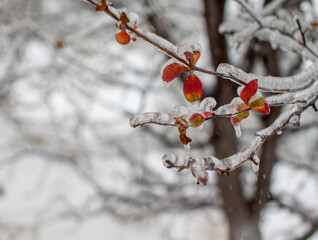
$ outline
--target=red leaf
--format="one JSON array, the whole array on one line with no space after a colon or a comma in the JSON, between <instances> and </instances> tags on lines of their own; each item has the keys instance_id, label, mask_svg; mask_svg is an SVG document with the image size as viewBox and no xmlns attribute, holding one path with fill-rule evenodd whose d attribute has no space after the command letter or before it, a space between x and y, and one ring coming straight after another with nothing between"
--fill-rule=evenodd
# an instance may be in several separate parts
<instances>
[{"instance_id":1,"label":"red leaf","mask_svg":"<svg viewBox=\"0 0 318 240\"><path fill-rule=\"evenodd\" d=\"M262 97L261 97L257 99L256 100L249 104L249 107L258 112L268 115L270 113L270 109L268 104L264 98Z\"/></svg>"},{"instance_id":2,"label":"red leaf","mask_svg":"<svg viewBox=\"0 0 318 240\"><path fill-rule=\"evenodd\" d=\"M244 104L248 104L251 97L255 95L257 91L258 87L258 81L259 80L255 79L251 81L245 86L240 95L241 99L246 103Z\"/></svg>"},{"instance_id":3,"label":"red leaf","mask_svg":"<svg viewBox=\"0 0 318 240\"><path fill-rule=\"evenodd\" d=\"M202 84L200 80L196 75L192 74L191 74L186 78L183 89L184 95L189 102L194 102L198 100L202 97Z\"/></svg>"},{"instance_id":4,"label":"red leaf","mask_svg":"<svg viewBox=\"0 0 318 240\"><path fill-rule=\"evenodd\" d=\"M207 118L211 116L212 114L212 112L204 112L205 119L206 118Z\"/></svg>"},{"instance_id":5,"label":"red leaf","mask_svg":"<svg viewBox=\"0 0 318 240\"><path fill-rule=\"evenodd\" d=\"M181 73L188 70L188 68L181 64L177 63L172 63L168 65L163 69L162 76L163 81L167 82L168 83L175 79L175 78L179 77Z\"/></svg>"},{"instance_id":6,"label":"red leaf","mask_svg":"<svg viewBox=\"0 0 318 240\"><path fill-rule=\"evenodd\" d=\"M116 39L120 44L125 45L129 43L131 39L129 34L128 34L124 28L122 28L122 30L114 36L116 36Z\"/></svg>"},{"instance_id":7,"label":"red leaf","mask_svg":"<svg viewBox=\"0 0 318 240\"><path fill-rule=\"evenodd\" d=\"M205 121L205 117L198 113L194 113L189 119L190 126L194 128L197 127L198 127Z\"/></svg>"},{"instance_id":8,"label":"red leaf","mask_svg":"<svg viewBox=\"0 0 318 240\"><path fill-rule=\"evenodd\" d=\"M239 112L241 113L239 113L236 115L232 117L231 116L231 121L232 125L237 126L240 122L241 121L249 116L249 111L245 111L243 110L246 110L250 107L243 103L240 104L237 104L235 107L238 112ZM242 112L240 111L244 111L245 112Z\"/></svg>"}]
</instances>

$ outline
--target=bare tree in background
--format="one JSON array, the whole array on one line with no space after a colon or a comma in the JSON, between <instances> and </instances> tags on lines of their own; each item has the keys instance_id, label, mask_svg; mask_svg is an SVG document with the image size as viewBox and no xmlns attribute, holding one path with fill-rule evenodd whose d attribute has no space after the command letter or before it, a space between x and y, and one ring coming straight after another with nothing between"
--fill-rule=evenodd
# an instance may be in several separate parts
<instances>
[{"instance_id":1,"label":"bare tree in background","mask_svg":"<svg viewBox=\"0 0 318 240\"><path fill-rule=\"evenodd\" d=\"M269 1L227 1L219 0L189 1L114 1L114 8L102 6L102 2L87 1L104 8L110 17L92 7L84 1L51 1L29 0L23 3L17 0L0 2L1 39L0 58L1 128L4 136L1 142L1 170L0 235L7 238L27 229L38 229L64 219L83 220L103 214L114 216L117 220L142 219L177 212L198 211L202 213L206 210L221 211L226 221L217 220L228 225L228 239L307 239L316 233L318 222L317 201L307 201L317 196L317 112L317 61L318 51L315 45L317 32L313 6L314 2L273 0ZM165 51L168 47L196 41L203 42L200 63L193 66L187 62L181 63L199 73L203 84L203 98L214 97L217 103L202 132L187 127L188 134L193 140L189 154L185 152L178 138L179 132L173 127L154 126L132 129L127 125L131 116L135 123L141 125L152 122L162 125L175 126L174 119L154 118L141 112L158 111L159 115L180 104L189 107L180 89L187 76L181 74L180 81L174 81L170 89L162 88L160 70L167 58L154 47L158 47L181 62L177 53ZM220 116L235 116L231 102L236 95L237 84L246 85L254 78L258 78L259 90L268 90L269 94L264 94L272 112L267 116L254 114L242 122L243 138L237 139L229 118ZM121 13L118 9L124 6L140 15L136 30L126 23L121 22L138 37L126 47L115 43L116 30L114 19ZM34 204L28 207L33 213L16 215L2 211L15 196L11 191L20 191L29 196L33 196ZM278 232L267 228L270 216L280 211L299 218L295 223L285 219L288 229L282 222ZM158 161L165 152L164 164L170 168L191 169L196 180L208 186L196 186L190 173L184 169L179 175L159 167ZM257 165L256 155L260 156L259 172L254 174L248 162ZM208 239L216 239L212 223ZM284 189L284 180L293 186L292 190ZM171 43L149 33L153 30ZM33 183L26 181L31 175L37 175ZM13 188L13 181L20 183L20 188ZM172 223L171 229L179 221L177 217ZM40 198L41 192L47 192L47 196ZM168 232L166 238L172 238L173 234ZM11 206L12 213L18 206ZM205 239L203 235L196 239Z\"/></svg>"}]
</instances>

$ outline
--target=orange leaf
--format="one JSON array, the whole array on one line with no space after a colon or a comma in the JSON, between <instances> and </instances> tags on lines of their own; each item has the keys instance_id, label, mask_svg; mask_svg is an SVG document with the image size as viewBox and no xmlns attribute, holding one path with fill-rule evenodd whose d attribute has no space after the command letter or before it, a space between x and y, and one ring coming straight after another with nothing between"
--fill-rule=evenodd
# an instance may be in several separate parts
<instances>
[{"instance_id":1,"label":"orange leaf","mask_svg":"<svg viewBox=\"0 0 318 240\"><path fill-rule=\"evenodd\" d=\"M130 22L128 21L130 21L125 12L122 12L119 19L120 19L120 20L122 24L126 24Z\"/></svg>"},{"instance_id":2,"label":"orange leaf","mask_svg":"<svg viewBox=\"0 0 318 240\"><path fill-rule=\"evenodd\" d=\"M261 97L257 99L256 100L249 104L249 107L258 112L268 115L270 113L270 109L268 104L264 98L262 97Z\"/></svg>"},{"instance_id":3,"label":"orange leaf","mask_svg":"<svg viewBox=\"0 0 318 240\"><path fill-rule=\"evenodd\" d=\"M128 34L124 28L122 28L122 30L114 36L116 36L116 39L120 44L125 45L129 43L131 39L129 34Z\"/></svg>"},{"instance_id":4,"label":"orange leaf","mask_svg":"<svg viewBox=\"0 0 318 240\"><path fill-rule=\"evenodd\" d=\"M104 11L106 6L106 0L102 0L101 3L102 4L96 4L96 11Z\"/></svg>"},{"instance_id":5,"label":"orange leaf","mask_svg":"<svg viewBox=\"0 0 318 240\"><path fill-rule=\"evenodd\" d=\"M175 78L179 77L181 73L188 70L188 68L181 64L177 63L172 63L168 65L163 69L162 76L163 81L167 82L168 83L175 79Z\"/></svg>"},{"instance_id":6,"label":"orange leaf","mask_svg":"<svg viewBox=\"0 0 318 240\"><path fill-rule=\"evenodd\" d=\"M194 113L189 119L190 126L194 128L200 126L205 121L205 117L198 113Z\"/></svg>"},{"instance_id":7,"label":"orange leaf","mask_svg":"<svg viewBox=\"0 0 318 240\"><path fill-rule=\"evenodd\" d=\"M198 100L202 97L202 84L200 80L196 75L192 74L191 74L186 78L183 89L184 95L189 102L194 102Z\"/></svg>"},{"instance_id":8,"label":"orange leaf","mask_svg":"<svg viewBox=\"0 0 318 240\"><path fill-rule=\"evenodd\" d=\"M200 57L200 51L193 51L194 61L194 63L196 63Z\"/></svg>"},{"instance_id":9,"label":"orange leaf","mask_svg":"<svg viewBox=\"0 0 318 240\"><path fill-rule=\"evenodd\" d=\"M255 79L251 81L245 86L240 95L241 99L246 103L244 104L248 104L251 97L255 95L257 91L258 87L258 81L259 80Z\"/></svg>"}]
</instances>

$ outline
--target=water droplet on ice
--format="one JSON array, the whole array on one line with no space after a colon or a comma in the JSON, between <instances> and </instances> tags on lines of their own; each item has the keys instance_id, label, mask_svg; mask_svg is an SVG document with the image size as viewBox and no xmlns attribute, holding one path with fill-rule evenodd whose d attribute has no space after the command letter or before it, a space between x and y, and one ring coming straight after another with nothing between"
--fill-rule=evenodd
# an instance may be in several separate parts
<instances>
[{"instance_id":1,"label":"water droplet on ice","mask_svg":"<svg viewBox=\"0 0 318 240\"><path fill-rule=\"evenodd\" d=\"M184 145L185 150L188 151L191 149L189 142L188 144Z\"/></svg>"},{"instance_id":2,"label":"water droplet on ice","mask_svg":"<svg viewBox=\"0 0 318 240\"><path fill-rule=\"evenodd\" d=\"M177 105L179 106L175 106L170 112L170 115L175 118L182 117L180 116L185 116L188 112L186 107L181 105Z\"/></svg>"}]
</instances>

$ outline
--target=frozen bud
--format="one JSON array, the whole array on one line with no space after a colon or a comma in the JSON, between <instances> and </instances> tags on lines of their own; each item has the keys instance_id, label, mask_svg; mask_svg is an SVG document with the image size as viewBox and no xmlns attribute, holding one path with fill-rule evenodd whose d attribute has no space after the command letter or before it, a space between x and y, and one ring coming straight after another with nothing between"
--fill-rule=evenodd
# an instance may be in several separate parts
<instances>
[{"instance_id":1,"label":"frozen bud","mask_svg":"<svg viewBox=\"0 0 318 240\"><path fill-rule=\"evenodd\" d=\"M132 12L129 12L127 15L127 16L129 20L129 24L133 25L131 26L134 27L138 24L139 17L136 13Z\"/></svg>"},{"instance_id":2,"label":"frozen bud","mask_svg":"<svg viewBox=\"0 0 318 240\"><path fill-rule=\"evenodd\" d=\"M208 180L208 173L201 165L196 162L193 162L191 165L191 171L194 177L196 177L198 185L199 184L206 185L206 184Z\"/></svg>"},{"instance_id":3,"label":"frozen bud","mask_svg":"<svg viewBox=\"0 0 318 240\"><path fill-rule=\"evenodd\" d=\"M260 160L258 156L256 155L253 156L252 167L254 172L258 172L259 170Z\"/></svg>"},{"instance_id":4,"label":"frozen bud","mask_svg":"<svg viewBox=\"0 0 318 240\"><path fill-rule=\"evenodd\" d=\"M162 160L163 160L163 164L166 168L170 168L175 167L175 163L177 162L178 156L174 155L176 154L170 153L166 153L165 155L164 153Z\"/></svg>"},{"instance_id":5,"label":"frozen bud","mask_svg":"<svg viewBox=\"0 0 318 240\"><path fill-rule=\"evenodd\" d=\"M282 131L280 130L276 132L277 135L281 135L282 133Z\"/></svg>"},{"instance_id":6,"label":"frozen bud","mask_svg":"<svg viewBox=\"0 0 318 240\"><path fill-rule=\"evenodd\" d=\"M175 106L169 113L172 117L177 118L184 116L188 113L188 111L186 107L181 105L177 105L179 106Z\"/></svg>"},{"instance_id":7,"label":"frozen bud","mask_svg":"<svg viewBox=\"0 0 318 240\"><path fill-rule=\"evenodd\" d=\"M298 115L294 115L290 118L289 122L295 127L300 127L300 115L296 114Z\"/></svg>"}]
</instances>

